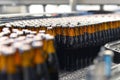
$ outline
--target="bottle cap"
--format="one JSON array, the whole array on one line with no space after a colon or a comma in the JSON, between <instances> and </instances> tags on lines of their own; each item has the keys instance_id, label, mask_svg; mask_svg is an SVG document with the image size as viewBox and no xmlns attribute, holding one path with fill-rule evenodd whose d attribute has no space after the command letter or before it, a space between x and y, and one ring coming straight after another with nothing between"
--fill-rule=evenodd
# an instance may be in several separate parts
<instances>
[{"instance_id":1,"label":"bottle cap","mask_svg":"<svg viewBox=\"0 0 120 80\"><path fill-rule=\"evenodd\" d=\"M7 36L2 36L4 37L0 37L0 42L3 41L5 41L9 39Z\"/></svg>"},{"instance_id":2,"label":"bottle cap","mask_svg":"<svg viewBox=\"0 0 120 80\"><path fill-rule=\"evenodd\" d=\"M46 40L50 40L54 39L54 36L48 35L46 35Z\"/></svg>"},{"instance_id":3,"label":"bottle cap","mask_svg":"<svg viewBox=\"0 0 120 80\"><path fill-rule=\"evenodd\" d=\"M10 38L17 38L18 35L15 33L11 33L10 36Z\"/></svg>"},{"instance_id":4,"label":"bottle cap","mask_svg":"<svg viewBox=\"0 0 120 80\"><path fill-rule=\"evenodd\" d=\"M32 41L32 46L35 47L39 47L43 46L43 43L40 41L34 41L33 43Z\"/></svg>"},{"instance_id":5,"label":"bottle cap","mask_svg":"<svg viewBox=\"0 0 120 80\"><path fill-rule=\"evenodd\" d=\"M28 38L32 38L36 35L30 34L29 34L25 37Z\"/></svg>"},{"instance_id":6,"label":"bottle cap","mask_svg":"<svg viewBox=\"0 0 120 80\"><path fill-rule=\"evenodd\" d=\"M0 37L3 37L4 36L4 32L1 32L0 35Z\"/></svg>"},{"instance_id":7,"label":"bottle cap","mask_svg":"<svg viewBox=\"0 0 120 80\"><path fill-rule=\"evenodd\" d=\"M14 39L9 39L3 42L5 43L2 44L6 45L11 44L14 42Z\"/></svg>"},{"instance_id":8,"label":"bottle cap","mask_svg":"<svg viewBox=\"0 0 120 80\"><path fill-rule=\"evenodd\" d=\"M35 31L31 31L30 34L36 35L38 33Z\"/></svg>"},{"instance_id":9,"label":"bottle cap","mask_svg":"<svg viewBox=\"0 0 120 80\"><path fill-rule=\"evenodd\" d=\"M13 34L14 33L16 33L20 30L16 29L12 29Z\"/></svg>"},{"instance_id":10,"label":"bottle cap","mask_svg":"<svg viewBox=\"0 0 120 80\"><path fill-rule=\"evenodd\" d=\"M45 33L45 30L40 30L39 33Z\"/></svg>"},{"instance_id":11,"label":"bottle cap","mask_svg":"<svg viewBox=\"0 0 120 80\"><path fill-rule=\"evenodd\" d=\"M4 55L8 56L14 54L16 50L14 49L16 48L10 47L4 46L6 47L3 47L1 51Z\"/></svg>"},{"instance_id":12,"label":"bottle cap","mask_svg":"<svg viewBox=\"0 0 120 80\"><path fill-rule=\"evenodd\" d=\"M22 51L27 51L31 49L30 45L26 44L23 45L22 44L20 48L19 46L19 50Z\"/></svg>"},{"instance_id":13,"label":"bottle cap","mask_svg":"<svg viewBox=\"0 0 120 80\"><path fill-rule=\"evenodd\" d=\"M41 41L42 39L42 37L38 36L34 36L33 40L36 41Z\"/></svg>"},{"instance_id":14,"label":"bottle cap","mask_svg":"<svg viewBox=\"0 0 120 80\"><path fill-rule=\"evenodd\" d=\"M7 24L4 25L9 28L12 27L11 24L7 23Z\"/></svg>"},{"instance_id":15,"label":"bottle cap","mask_svg":"<svg viewBox=\"0 0 120 80\"><path fill-rule=\"evenodd\" d=\"M9 28L3 28L2 30L3 32L8 30L9 32Z\"/></svg>"},{"instance_id":16,"label":"bottle cap","mask_svg":"<svg viewBox=\"0 0 120 80\"><path fill-rule=\"evenodd\" d=\"M26 37L25 36L21 36L17 38L16 37L15 41L21 41L25 40Z\"/></svg>"},{"instance_id":17,"label":"bottle cap","mask_svg":"<svg viewBox=\"0 0 120 80\"><path fill-rule=\"evenodd\" d=\"M36 35L42 38L44 38L46 34L42 33L39 33Z\"/></svg>"},{"instance_id":18,"label":"bottle cap","mask_svg":"<svg viewBox=\"0 0 120 80\"><path fill-rule=\"evenodd\" d=\"M17 34L19 35L23 35L23 31L18 31Z\"/></svg>"},{"instance_id":19,"label":"bottle cap","mask_svg":"<svg viewBox=\"0 0 120 80\"><path fill-rule=\"evenodd\" d=\"M29 38L31 39L27 39L22 42L25 44L31 44L33 41L33 39Z\"/></svg>"},{"instance_id":20,"label":"bottle cap","mask_svg":"<svg viewBox=\"0 0 120 80\"><path fill-rule=\"evenodd\" d=\"M53 29L53 27L47 27L48 31L50 29Z\"/></svg>"},{"instance_id":21,"label":"bottle cap","mask_svg":"<svg viewBox=\"0 0 120 80\"><path fill-rule=\"evenodd\" d=\"M24 44L21 42L14 42L12 45L14 48L18 49Z\"/></svg>"}]
</instances>

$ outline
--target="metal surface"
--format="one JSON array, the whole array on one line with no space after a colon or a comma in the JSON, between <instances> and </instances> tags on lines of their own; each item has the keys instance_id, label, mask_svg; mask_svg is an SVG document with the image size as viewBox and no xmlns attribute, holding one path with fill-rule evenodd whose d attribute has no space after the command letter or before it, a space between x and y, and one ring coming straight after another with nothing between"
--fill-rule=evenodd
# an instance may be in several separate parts
<instances>
[{"instance_id":1,"label":"metal surface","mask_svg":"<svg viewBox=\"0 0 120 80\"><path fill-rule=\"evenodd\" d=\"M60 76L60 80L86 80L86 76L88 69L89 68L85 68L72 72L66 72L61 74Z\"/></svg>"},{"instance_id":2,"label":"metal surface","mask_svg":"<svg viewBox=\"0 0 120 80\"><path fill-rule=\"evenodd\" d=\"M68 0L70 1L69 4L70 2L71 11L76 11L76 5L78 0Z\"/></svg>"},{"instance_id":3,"label":"metal surface","mask_svg":"<svg viewBox=\"0 0 120 80\"><path fill-rule=\"evenodd\" d=\"M61 74L60 75L60 80L86 80L87 78L87 73L89 68L87 67L73 72L65 72ZM113 63L112 66L112 75L113 75L111 79L109 80L119 80L120 78L119 76L120 72L120 64L117 64ZM119 71L119 74L114 74L117 72L118 73ZM119 70L118 71L118 69L119 69ZM115 75L116 75L116 76L115 77Z\"/></svg>"}]
</instances>

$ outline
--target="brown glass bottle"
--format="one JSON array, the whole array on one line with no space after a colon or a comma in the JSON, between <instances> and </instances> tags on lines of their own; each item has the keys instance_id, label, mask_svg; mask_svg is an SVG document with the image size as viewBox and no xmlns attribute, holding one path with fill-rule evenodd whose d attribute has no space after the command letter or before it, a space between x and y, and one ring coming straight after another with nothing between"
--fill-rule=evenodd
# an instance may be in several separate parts
<instances>
[{"instance_id":1,"label":"brown glass bottle","mask_svg":"<svg viewBox=\"0 0 120 80\"><path fill-rule=\"evenodd\" d=\"M80 35L79 28L79 24L77 25L75 25L75 45L74 43L75 47L80 47L79 41Z\"/></svg>"},{"instance_id":2,"label":"brown glass bottle","mask_svg":"<svg viewBox=\"0 0 120 80\"><path fill-rule=\"evenodd\" d=\"M22 62L21 64L22 61L21 56L19 50L19 48L22 47L20 46L24 44L19 42L15 42L11 45L16 49L16 51L14 55L14 60L16 68L16 73L18 74L18 78L21 80L22 80L23 76L22 78Z\"/></svg>"},{"instance_id":3,"label":"brown glass bottle","mask_svg":"<svg viewBox=\"0 0 120 80\"><path fill-rule=\"evenodd\" d=\"M83 44L83 26L79 26L79 33L80 33L79 37L79 41L80 47L81 47L85 46Z\"/></svg>"},{"instance_id":4,"label":"brown glass bottle","mask_svg":"<svg viewBox=\"0 0 120 80\"><path fill-rule=\"evenodd\" d=\"M69 45L69 47L75 46L75 26L73 25L69 25L68 31L68 35L66 36L67 38L67 43L68 41L67 45Z\"/></svg>"},{"instance_id":5,"label":"brown glass bottle","mask_svg":"<svg viewBox=\"0 0 120 80\"><path fill-rule=\"evenodd\" d=\"M59 68L58 63L57 56L55 52L54 41L54 37L52 36L48 36L46 37L47 41L47 63L48 71L50 76L50 80L58 80L58 72Z\"/></svg>"},{"instance_id":6,"label":"brown glass bottle","mask_svg":"<svg viewBox=\"0 0 120 80\"><path fill-rule=\"evenodd\" d=\"M57 44L59 45L61 43L62 39L61 37L63 36L62 33L62 26L61 25L57 25L53 24L52 26L53 28L55 39Z\"/></svg>"},{"instance_id":7,"label":"brown glass bottle","mask_svg":"<svg viewBox=\"0 0 120 80\"><path fill-rule=\"evenodd\" d=\"M33 59L35 66L34 65L35 69L35 75L36 73L35 77L35 80L50 80L49 77L48 71L46 63L45 58L43 55L43 50L42 49L43 43L39 41L36 41L32 43L32 45L34 53L34 59Z\"/></svg>"},{"instance_id":8,"label":"brown glass bottle","mask_svg":"<svg viewBox=\"0 0 120 80\"><path fill-rule=\"evenodd\" d=\"M6 58L4 54L3 54L1 50L0 51L0 80L7 80L7 76L6 67ZM3 45L2 48L4 48Z\"/></svg>"},{"instance_id":9,"label":"brown glass bottle","mask_svg":"<svg viewBox=\"0 0 120 80\"><path fill-rule=\"evenodd\" d=\"M62 47L66 47L66 44L68 47L69 45L67 45L67 43L68 38L67 40L68 32L68 25L62 25L62 29L61 32L62 30L61 35L61 40L60 40L62 44Z\"/></svg>"},{"instance_id":10,"label":"brown glass bottle","mask_svg":"<svg viewBox=\"0 0 120 80\"><path fill-rule=\"evenodd\" d=\"M31 51L31 47L29 45L25 44L23 45L19 48L19 52L21 55L21 61L22 71L23 75L22 76L23 80L35 80L35 72L33 68L31 57L30 55Z\"/></svg>"},{"instance_id":11,"label":"brown glass bottle","mask_svg":"<svg viewBox=\"0 0 120 80\"><path fill-rule=\"evenodd\" d=\"M47 27L47 29L46 33L54 36L53 29L52 27Z\"/></svg>"},{"instance_id":12,"label":"brown glass bottle","mask_svg":"<svg viewBox=\"0 0 120 80\"><path fill-rule=\"evenodd\" d=\"M3 52L6 58L6 68L7 76L7 80L20 80L18 77L17 73L16 72L16 67L14 61L14 57L15 49L12 47L5 47L2 52Z\"/></svg>"}]
</instances>

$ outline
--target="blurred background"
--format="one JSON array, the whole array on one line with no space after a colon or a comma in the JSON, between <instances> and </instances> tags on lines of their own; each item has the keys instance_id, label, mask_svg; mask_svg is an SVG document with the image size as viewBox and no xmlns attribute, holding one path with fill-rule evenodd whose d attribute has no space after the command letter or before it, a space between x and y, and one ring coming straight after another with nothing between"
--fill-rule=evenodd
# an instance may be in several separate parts
<instances>
[{"instance_id":1,"label":"blurred background","mask_svg":"<svg viewBox=\"0 0 120 80\"><path fill-rule=\"evenodd\" d=\"M98 13L96 14L101 13L113 13L111 12L119 13L120 9L120 1L118 0L108 0L110 1L106 0L0 0L0 14L8 14L23 13L57 13L55 14L51 14L54 15L61 13L74 13L76 12L80 14L91 14ZM44 14L40 14L42 15Z\"/></svg>"}]
</instances>

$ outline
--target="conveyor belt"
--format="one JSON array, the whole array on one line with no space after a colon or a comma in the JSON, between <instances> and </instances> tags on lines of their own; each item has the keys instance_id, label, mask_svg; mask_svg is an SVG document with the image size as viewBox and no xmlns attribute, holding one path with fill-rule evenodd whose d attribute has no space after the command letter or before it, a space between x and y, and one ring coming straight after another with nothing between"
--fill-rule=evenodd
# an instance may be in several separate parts
<instances>
[{"instance_id":1,"label":"conveyor belt","mask_svg":"<svg viewBox=\"0 0 120 80\"><path fill-rule=\"evenodd\" d=\"M85 68L72 72L67 72L60 74L60 80L86 80L86 76L88 69L89 68Z\"/></svg>"},{"instance_id":2,"label":"conveyor belt","mask_svg":"<svg viewBox=\"0 0 120 80\"><path fill-rule=\"evenodd\" d=\"M66 72L60 73L60 80L86 80L87 75L86 77L86 75L88 70L88 67L84 68L73 72ZM114 75L111 80L120 80L119 76L117 74L116 77ZM114 64L113 62L112 67L112 71L113 73L113 68L115 68L116 66L116 69L119 65L120 67L120 64Z\"/></svg>"}]
</instances>

